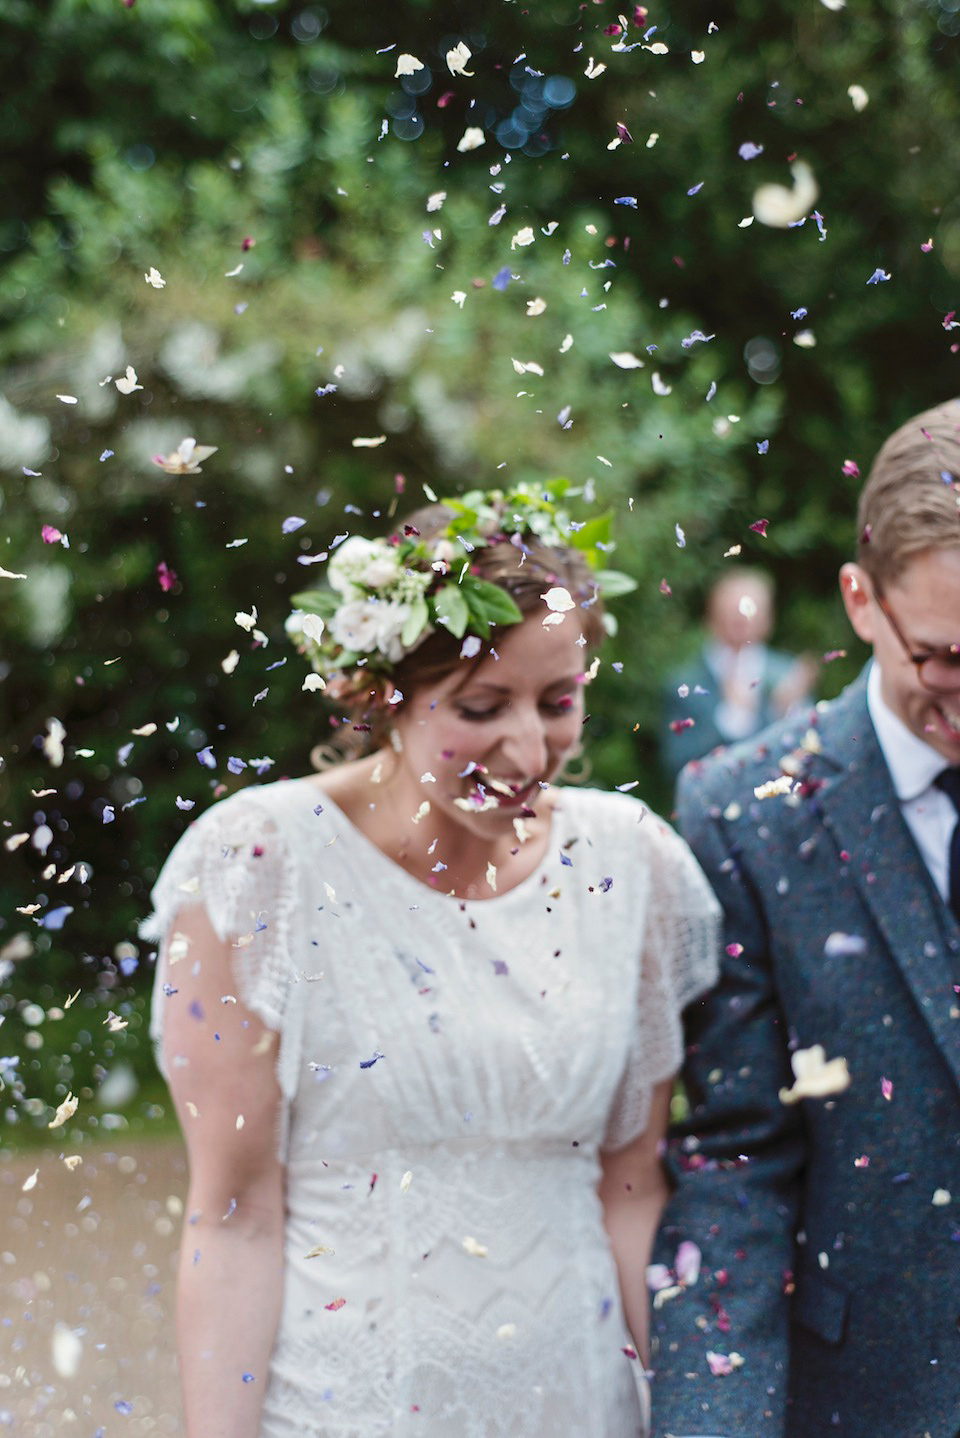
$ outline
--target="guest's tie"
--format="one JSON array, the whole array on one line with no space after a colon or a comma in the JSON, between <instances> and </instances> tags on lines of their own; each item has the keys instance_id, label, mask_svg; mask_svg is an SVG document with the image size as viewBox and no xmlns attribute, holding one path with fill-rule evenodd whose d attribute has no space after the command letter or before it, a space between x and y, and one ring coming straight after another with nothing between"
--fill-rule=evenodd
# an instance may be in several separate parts
<instances>
[{"instance_id":1,"label":"guest's tie","mask_svg":"<svg viewBox=\"0 0 960 1438\"><path fill-rule=\"evenodd\" d=\"M934 782L950 799L957 811L957 821L953 829L949 850L949 903L956 917L960 921L960 766L943 769Z\"/></svg>"}]
</instances>

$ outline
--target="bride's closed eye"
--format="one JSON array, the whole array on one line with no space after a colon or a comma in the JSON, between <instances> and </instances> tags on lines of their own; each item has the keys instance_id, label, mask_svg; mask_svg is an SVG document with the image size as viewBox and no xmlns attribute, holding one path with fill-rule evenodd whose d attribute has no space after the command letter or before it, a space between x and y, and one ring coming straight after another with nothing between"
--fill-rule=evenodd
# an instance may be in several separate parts
<instances>
[{"instance_id":1,"label":"bride's closed eye","mask_svg":"<svg viewBox=\"0 0 960 1438\"><path fill-rule=\"evenodd\" d=\"M497 705L485 708L476 708L464 705L457 705L456 712L458 717L469 722L481 722L495 718L501 713L503 708L510 706ZM556 700L544 700L539 707L550 714L561 715L568 713L573 706L575 701L572 695L564 694Z\"/></svg>"}]
</instances>

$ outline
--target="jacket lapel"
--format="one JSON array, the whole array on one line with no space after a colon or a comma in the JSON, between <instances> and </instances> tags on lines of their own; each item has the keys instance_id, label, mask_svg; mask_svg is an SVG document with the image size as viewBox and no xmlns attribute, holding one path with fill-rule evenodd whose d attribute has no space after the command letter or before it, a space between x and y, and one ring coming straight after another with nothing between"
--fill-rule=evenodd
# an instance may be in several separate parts
<instances>
[{"instance_id":1,"label":"jacket lapel","mask_svg":"<svg viewBox=\"0 0 960 1438\"><path fill-rule=\"evenodd\" d=\"M960 983L960 926L938 894L906 824L867 710L865 681L864 676L824 713L819 730L823 760L832 770L812 799L838 846L838 863L844 864L885 939L918 1007L960 1086L960 1018L950 1017L960 1004L954 985ZM839 851L849 854L849 860L840 860Z\"/></svg>"}]
</instances>

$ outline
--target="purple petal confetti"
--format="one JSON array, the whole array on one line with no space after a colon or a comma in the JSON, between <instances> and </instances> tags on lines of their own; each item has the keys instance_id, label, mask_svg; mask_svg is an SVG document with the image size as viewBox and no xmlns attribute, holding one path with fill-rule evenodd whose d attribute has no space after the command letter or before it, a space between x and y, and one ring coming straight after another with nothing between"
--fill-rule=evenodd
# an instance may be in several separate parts
<instances>
[{"instance_id":1,"label":"purple petal confetti","mask_svg":"<svg viewBox=\"0 0 960 1438\"><path fill-rule=\"evenodd\" d=\"M283 520L281 528L283 534L289 534L303 527L306 523L306 519L298 516L289 516Z\"/></svg>"},{"instance_id":2,"label":"purple petal confetti","mask_svg":"<svg viewBox=\"0 0 960 1438\"><path fill-rule=\"evenodd\" d=\"M63 927L65 921L74 911L72 906L64 905L50 910L37 921L41 927L48 931L60 931Z\"/></svg>"}]
</instances>

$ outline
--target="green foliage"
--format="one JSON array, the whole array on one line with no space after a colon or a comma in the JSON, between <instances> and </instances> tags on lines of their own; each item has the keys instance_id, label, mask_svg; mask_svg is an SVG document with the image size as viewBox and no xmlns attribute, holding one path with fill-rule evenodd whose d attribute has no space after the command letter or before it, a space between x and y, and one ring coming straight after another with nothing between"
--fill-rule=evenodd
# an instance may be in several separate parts
<instances>
[{"instance_id":1,"label":"green foliage","mask_svg":"<svg viewBox=\"0 0 960 1438\"><path fill-rule=\"evenodd\" d=\"M384 533L427 485L443 493L565 476L613 521L617 551L603 557L638 586L614 605L621 625L590 694L589 748L599 782L642 781L642 793L670 807L655 761L660 676L695 640L692 625L728 550L773 569L780 585L781 637L794 647L851 652L824 670L823 692L833 693L859 663L833 592L837 565L850 551L857 482L841 472L847 457L865 467L883 435L910 414L956 391L957 344L948 314L960 306L960 122L955 15L936 0L883 0L837 12L808 0L652 10L648 22L670 51L612 49L616 6L436 7L423 0L349 7L95 0L6 1L0 14L0 62L9 78L0 125L0 566L28 580L0 580L0 805L9 837L52 829L45 853L29 840L4 851L0 945L22 930L38 947L17 970L17 1004L41 981L104 1006L118 942L134 940L155 869L192 812L258 772L297 773L331 721L282 635L292 595L319 577L310 565L343 532ZM784 231L742 225L761 181L787 182L794 152L817 174L821 220ZM219 449L199 475L172 477L151 463L190 434ZM67 727L65 762L53 769L39 746L54 715ZM474 79L449 75L444 51L461 38L472 47ZM144 389L123 396L105 379L130 363ZM573 83L567 109L541 103L549 78ZM420 56L426 76L394 78L399 51ZM60 931L36 923L59 903L74 909ZM481 149L457 150L467 125L486 131ZM261 640L233 623L256 604ZM40 538L45 523L67 534L70 547ZM509 138L522 116L532 117L525 141ZM868 107L855 110L849 86L868 91ZM286 535L280 521L292 513L307 523ZM166 288L143 282L155 265ZM590 56L608 68L586 79ZM178 577L162 590L161 562Z\"/></svg>"}]
</instances>

